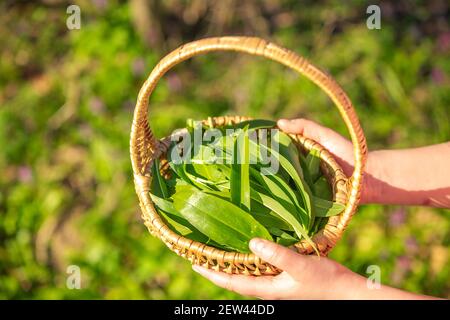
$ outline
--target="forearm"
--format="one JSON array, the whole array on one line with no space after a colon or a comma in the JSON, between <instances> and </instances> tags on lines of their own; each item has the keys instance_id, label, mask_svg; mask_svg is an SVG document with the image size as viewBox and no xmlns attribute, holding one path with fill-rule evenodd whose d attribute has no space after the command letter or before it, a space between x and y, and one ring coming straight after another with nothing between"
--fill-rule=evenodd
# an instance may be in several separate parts
<instances>
[{"instance_id":1,"label":"forearm","mask_svg":"<svg viewBox=\"0 0 450 320\"><path fill-rule=\"evenodd\" d=\"M364 202L369 203L395 204L414 205L424 205L447 208L450 207L450 142L436 145L414 149L396 150L388 150L374 151L369 154L365 180L365 187L366 191L363 195Z\"/></svg>"},{"instance_id":2,"label":"forearm","mask_svg":"<svg viewBox=\"0 0 450 320\"><path fill-rule=\"evenodd\" d=\"M347 290L343 290L341 299L349 299L372 300L408 300L439 299L434 297L407 292L402 290L387 286L381 285L378 287L369 287L367 279L359 275L355 274L350 274L340 280L344 283L343 286Z\"/></svg>"}]
</instances>

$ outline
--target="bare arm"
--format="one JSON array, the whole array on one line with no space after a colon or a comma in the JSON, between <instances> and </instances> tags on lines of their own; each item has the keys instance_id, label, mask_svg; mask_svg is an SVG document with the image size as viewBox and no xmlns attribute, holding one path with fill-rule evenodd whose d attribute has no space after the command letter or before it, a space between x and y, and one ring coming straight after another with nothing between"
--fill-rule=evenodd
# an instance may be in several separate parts
<instances>
[{"instance_id":1,"label":"bare arm","mask_svg":"<svg viewBox=\"0 0 450 320\"><path fill-rule=\"evenodd\" d=\"M414 205L423 205L446 208L450 208L450 142L414 149L373 151L369 153L368 162L366 167L361 202L368 203ZM277 123L281 129L287 132L301 134L318 142L333 153L347 175L351 175L353 168L353 148L351 142L334 131L309 120L301 119L281 120Z\"/></svg>"},{"instance_id":2,"label":"bare arm","mask_svg":"<svg viewBox=\"0 0 450 320\"><path fill-rule=\"evenodd\" d=\"M281 274L274 276L262 276L258 277L239 275L229 275L222 272L218 272L195 265L193 269L217 285L244 295L254 296L265 299L360 299L364 300L373 299L436 299L432 297L407 292L383 285L378 288L371 288L367 283L367 279L353 272L332 260L322 257L301 255L289 249L266 240L258 239L253 239L250 243L251 250L262 259L284 270Z\"/></svg>"},{"instance_id":3,"label":"bare arm","mask_svg":"<svg viewBox=\"0 0 450 320\"><path fill-rule=\"evenodd\" d=\"M414 149L396 150L384 150L371 152L369 156L368 173L368 182L372 184L368 201L375 203L415 205L421 205L445 208L450 208L450 142Z\"/></svg>"}]
</instances>

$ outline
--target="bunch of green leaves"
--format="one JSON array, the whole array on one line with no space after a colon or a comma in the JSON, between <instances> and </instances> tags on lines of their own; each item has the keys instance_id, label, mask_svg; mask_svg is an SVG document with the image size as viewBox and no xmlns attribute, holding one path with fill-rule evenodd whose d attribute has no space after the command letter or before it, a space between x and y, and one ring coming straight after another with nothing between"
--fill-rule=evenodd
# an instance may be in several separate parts
<instances>
[{"instance_id":1,"label":"bunch of green leaves","mask_svg":"<svg viewBox=\"0 0 450 320\"><path fill-rule=\"evenodd\" d=\"M231 126L214 129L188 119L187 131L183 139L188 139L183 146L183 157L172 159L172 155L177 155L179 146L174 142L168 152L168 158L170 166L170 179L164 179L160 171L159 159L155 159L152 168L151 196L157 210L173 230L183 236L226 250L235 250L241 252L249 252L248 243L254 236L274 241L285 246L292 245L303 239L312 244L311 236L323 227L329 216L338 214L344 209L342 205L332 201L332 192L328 181L321 173L319 156L315 150L306 155L301 154L290 137L278 130L271 130L276 123L266 120L250 120ZM207 130L216 130L216 138L211 142L207 139L202 139L196 146L194 134L205 138ZM278 163L277 170L269 171L267 158ZM265 141L258 140L262 133L269 134Z\"/></svg>"}]
</instances>

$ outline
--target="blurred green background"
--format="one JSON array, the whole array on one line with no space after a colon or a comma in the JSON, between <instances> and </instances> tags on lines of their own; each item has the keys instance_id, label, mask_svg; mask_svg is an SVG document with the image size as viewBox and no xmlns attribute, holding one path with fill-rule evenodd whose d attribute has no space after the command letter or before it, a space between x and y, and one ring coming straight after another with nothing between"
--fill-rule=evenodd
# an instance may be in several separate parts
<instances>
[{"instance_id":1,"label":"blurred green background","mask_svg":"<svg viewBox=\"0 0 450 320\"><path fill-rule=\"evenodd\" d=\"M37 1L6 1L0 3L0 218L0 298L216 299L242 297L219 288L192 272L189 263L178 257L148 233L141 221L129 157L129 134L135 100L140 87L152 68L163 55L185 42L208 36L227 35L257 35L296 51L332 74L348 93L357 110L371 149L413 147L450 140L450 38L448 1L381 1L381 30L368 30L366 8L372 1L307 1L285 0L251 1L116 1L112 0L74 1L81 8L81 30L68 30L66 24L68 2L55 0ZM151 99L150 122L158 136L167 135L175 128L183 126L187 117L201 119L211 115L236 114L275 119L282 117L308 117L345 134L345 128L330 100L313 84L277 64L258 58L230 53L215 53L186 62L164 77ZM449 234L450 226L449 211L427 207L362 206L331 257L364 276L369 265L380 265L383 283L415 292L450 298ZM70 264L80 266L82 287L79 291L66 288L67 268Z\"/></svg>"}]
</instances>

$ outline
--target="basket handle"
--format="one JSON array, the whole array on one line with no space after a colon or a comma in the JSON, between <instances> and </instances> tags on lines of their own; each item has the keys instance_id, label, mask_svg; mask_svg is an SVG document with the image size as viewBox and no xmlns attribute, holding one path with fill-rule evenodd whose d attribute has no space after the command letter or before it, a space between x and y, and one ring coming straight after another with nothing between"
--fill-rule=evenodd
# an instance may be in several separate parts
<instances>
[{"instance_id":1,"label":"basket handle","mask_svg":"<svg viewBox=\"0 0 450 320\"><path fill-rule=\"evenodd\" d=\"M227 36L223 37L208 38L184 44L167 55L156 65L140 90L135 108L130 141L130 150L133 169L135 176L148 176L150 160L155 153L159 151L159 141L153 134L148 122L148 108L149 98L161 77L170 69L181 62L194 56L203 54L213 51L236 51L264 57L278 62L292 69L305 76L321 88L332 100L338 109L349 131L354 151L354 170L349 181L351 189L343 219L344 225L335 226L339 229L345 228L346 223L351 217L359 201L361 191L363 172L367 156L367 147L365 137L352 103L341 87L335 82L333 78L310 63L306 59L287 49L278 46L272 43L256 37Z\"/></svg>"}]
</instances>

